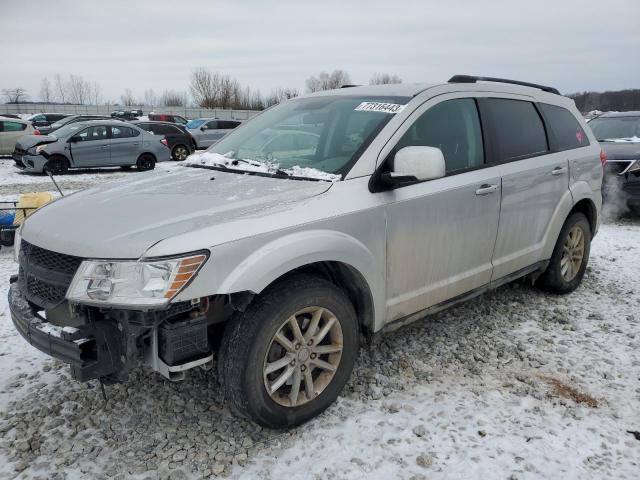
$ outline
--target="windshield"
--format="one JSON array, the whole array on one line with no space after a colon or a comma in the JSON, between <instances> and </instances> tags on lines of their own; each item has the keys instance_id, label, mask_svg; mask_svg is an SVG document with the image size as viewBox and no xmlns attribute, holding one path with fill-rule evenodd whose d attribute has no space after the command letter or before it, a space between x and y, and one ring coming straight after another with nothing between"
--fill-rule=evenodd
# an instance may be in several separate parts
<instances>
[{"instance_id":1,"label":"windshield","mask_svg":"<svg viewBox=\"0 0 640 480\"><path fill-rule=\"evenodd\" d=\"M588 124L592 130L598 141L614 141L616 140L640 142L640 116L622 116L618 117L601 117L591 120Z\"/></svg>"},{"instance_id":2,"label":"windshield","mask_svg":"<svg viewBox=\"0 0 640 480\"><path fill-rule=\"evenodd\" d=\"M408 97L370 97L342 96L324 96L296 99L284 102L266 111L233 131L208 149L206 154L223 155L227 158L244 161L240 168L250 162L269 165L287 174L307 176L311 171L339 176L346 174L364 150L382 128L408 101Z\"/></svg>"},{"instance_id":3,"label":"windshield","mask_svg":"<svg viewBox=\"0 0 640 480\"><path fill-rule=\"evenodd\" d=\"M56 130L50 134L58 138L65 138L71 135L76 131L80 129L85 127L85 125L78 123L72 123L63 126Z\"/></svg>"},{"instance_id":4,"label":"windshield","mask_svg":"<svg viewBox=\"0 0 640 480\"><path fill-rule=\"evenodd\" d=\"M200 127L205 121L205 119L197 119L193 120L190 120L190 121L186 123L186 127L190 129L196 129Z\"/></svg>"}]
</instances>

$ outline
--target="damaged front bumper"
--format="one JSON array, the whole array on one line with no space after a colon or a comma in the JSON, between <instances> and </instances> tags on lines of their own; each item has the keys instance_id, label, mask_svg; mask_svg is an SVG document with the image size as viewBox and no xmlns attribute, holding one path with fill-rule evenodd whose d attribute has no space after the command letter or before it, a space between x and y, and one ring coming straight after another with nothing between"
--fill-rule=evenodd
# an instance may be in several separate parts
<instances>
[{"instance_id":1,"label":"damaged front bumper","mask_svg":"<svg viewBox=\"0 0 640 480\"><path fill-rule=\"evenodd\" d=\"M106 313L93 310L82 313L83 321L74 323L75 326L62 326L51 323L27 299L22 293L16 277L11 280L8 299L12 320L16 328L26 341L39 350L70 365L72 377L80 381L99 379L112 383L126 380L131 369L145 364L172 381L181 380L185 377L185 371L198 366L207 370L214 363L207 339L207 318L196 310L147 313L122 310L114 310Z\"/></svg>"},{"instance_id":2,"label":"damaged front bumper","mask_svg":"<svg viewBox=\"0 0 640 480\"><path fill-rule=\"evenodd\" d=\"M17 281L10 284L8 299L12 320L19 333L33 346L39 350L70 365L72 376L77 380L86 381L107 376L121 370L124 365L123 347L120 332L114 322L97 322L77 327L63 327L54 325L39 315L20 292Z\"/></svg>"}]
</instances>

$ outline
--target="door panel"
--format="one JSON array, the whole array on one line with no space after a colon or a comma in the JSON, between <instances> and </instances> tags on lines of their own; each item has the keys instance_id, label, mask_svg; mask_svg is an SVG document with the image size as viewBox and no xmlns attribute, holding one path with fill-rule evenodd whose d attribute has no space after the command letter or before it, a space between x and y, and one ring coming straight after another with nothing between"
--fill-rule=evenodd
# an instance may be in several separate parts
<instances>
[{"instance_id":1,"label":"door panel","mask_svg":"<svg viewBox=\"0 0 640 480\"><path fill-rule=\"evenodd\" d=\"M137 131L125 126L119 127L111 126L112 135L109 141L110 145L110 163L113 165L135 165L142 140L142 135Z\"/></svg>"},{"instance_id":2,"label":"door panel","mask_svg":"<svg viewBox=\"0 0 640 480\"><path fill-rule=\"evenodd\" d=\"M546 234L555 211L561 204L561 200L568 190L568 162L566 151L541 156L506 164L500 167L502 175L502 199L500 219L493 262L494 268L493 279L497 279L543 260L542 251L545 245Z\"/></svg>"},{"instance_id":3,"label":"door panel","mask_svg":"<svg viewBox=\"0 0 640 480\"><path fill-rule=\"evenodd\" d=\"M91 167L108 165L110 158L110 149L109 140L107 136L107 126L96 126L87 128L75 134L74 137L79 137L81 141L69 143L69 148L71 152L72 167Z\"/></svg>"},{"instance_id":4,"label":"door panel","mask_svg":"<svg viewBox=\"0 0 640 480\"><path fill-rule=\"evenodd\" d=\"M390 203L386 208L388 229L387 252L387 303L389 320L397 319L437 304L489 283L492 272L491 261L499 218L500 198L500 177L490 168L422 183L385 193ZM487 185L496 185L496 191L479 196L475 191Z\"/></svg>"}]
</instances>

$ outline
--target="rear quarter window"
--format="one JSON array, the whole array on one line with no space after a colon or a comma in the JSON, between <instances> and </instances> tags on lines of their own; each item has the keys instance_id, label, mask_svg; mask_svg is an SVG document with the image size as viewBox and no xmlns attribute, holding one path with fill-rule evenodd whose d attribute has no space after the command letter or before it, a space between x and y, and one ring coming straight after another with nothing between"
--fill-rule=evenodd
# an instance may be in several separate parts
<instances>
[{"instance_id":1,"label":"rear quarter window","mask_svg":"<svg viewBox=\"0 0 640 480\"><path fill-rule=\"evenodd\" d=\"M495 151L492 161L501 163L520 159L542 154L548 152L548 143L543 121L533 103L527 101L499 98L488 98L485 103L485 111L488 115L493 133L492 137Z\"/></svg>"},{"instance_id":2,"label":"rear quarter window","mask_svg":"<svg viewBox=\"0 0 640 480\"><path fill-rule=\"evenodd\" d=\"M548 104L539 104L550 132L550 139L551 148L556 151L560 151L583 147L589 145L589 141L584 131L572 113L568 110L562 107Z\"/></svg>"},{"instance_id":3,"label":"rear quarter window","mask_svg":"<svg viewBox=\"0 0 640 480\"><path fill-rule=\"evenodd\" d=\"M2 126L0 127L0 131L9 132L22 131L26 129L26 124L20 123L18 122L5 121L1 122Z\"/></svg>"}]
</instances>

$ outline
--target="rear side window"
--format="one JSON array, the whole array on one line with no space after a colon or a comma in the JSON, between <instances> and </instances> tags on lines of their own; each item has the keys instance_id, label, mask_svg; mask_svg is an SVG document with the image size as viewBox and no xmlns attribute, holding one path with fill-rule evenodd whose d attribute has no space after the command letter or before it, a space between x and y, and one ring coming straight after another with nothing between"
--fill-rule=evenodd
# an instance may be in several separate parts
<instances>
[{"instance_id":1,"label":"rear side window","mask_svg":"<svg viewBox=\"0 0 640 480\"><path fill-rule=\"evenodd\" d=\"M137 136L139 133L138 131L128 127L120 126L117 127L113 126L111 128L112 134L112 138L128 138Z\"/></svg>"},{"instance_id":2,"label":"rear side window","mask_svg":"<svg viewBox=\"0 0 640 480\"><path fill-rule=\"evenodd\" d=\"M498 162L506 162L541 154L548 152L548 144L543 122L533 103L519 100L490 98L486 100L487 111L492 126L495 151L496 158L491 160Z\"/></svg>"},{"instance_id":3,"label":"rear side window","mask_svg":"<svg viewBox=\"0 0 640 480\"><path fill-rule=\"evenodd\" d=\"M221 129L233 129L238 126L241 122L229 121L219 121L218 124L219 124L218 128Z\"/></svg>"},{"instance_id":4,"label":"rear side window","mask_svg":"<svg viewBox=\"0 0 640 480\"><path fill-rule=\"evenodd\" d=\"M589 145L588 139L584 131L572 113L568 110L562 107L548 104L538 104L545 118L547 125L550 130L550 142L553 150L559 151L583 147Z\"/></svg>"},{"instance_id":5,"label":"rear side window","mask_svg":"<svg viewBox=\"0 0 640 480\"><path fill-rule=\"evenodd\" d=\"M20 122L2 121L2 126L1 131L8 132L12 132L25 130L26 126L26 124L18 123Z\"/></svg>"},{"instance_id":6,"label":"rear side window","mask_svg":"<svg viewBox=\"0 0 640 480\"><path fill-rule=\"evenodd\" d=\"M473 98L447 100L439 103L425 111L406 132L396 146L396 150L408 146L429 146L439 148L442 152L445 160L447 173L459 172L472 168L482 166L484 162L484 154L481 128L477 108Z\"/></svg>"},{"instance_id":7,"label":"rear side window","mask_svg":"<svg viewBox=\"0 0 640 480\"><path fill-rule=\"evenodd\" d=\"M214 120L215 121L210 121L206 123L206 127L209 129L217 129L219 128L218 125L219 122Z\"/></svg>"}]
</instances>

